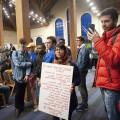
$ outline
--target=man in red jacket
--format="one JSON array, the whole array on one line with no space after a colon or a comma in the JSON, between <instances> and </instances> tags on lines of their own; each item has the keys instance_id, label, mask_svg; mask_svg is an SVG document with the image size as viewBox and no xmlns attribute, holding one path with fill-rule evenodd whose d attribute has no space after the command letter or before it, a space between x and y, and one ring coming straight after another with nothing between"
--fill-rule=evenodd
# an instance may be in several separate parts
<instances>
[{"instance_id":1,"label":"man in red jacket","mask_svg":"<svg viewBox=\"0 0 120 120\"><path fill-rule=\"evenodd\" d=\"M120 80L120 25L118 26L117 27L118 15L117 10L114 8L105 8L107 9L103 10L100 16L100 18L104 32L102 36L103 37L100 37L97 31L92 31L90 28L88 34L88 38L92 40L94 43L95 47L98 52L99 56L99 61L98 59L96 74L94 84L95 86L100 87L102 95L105 105L105 107L108 117L109 120L120 120Z\"/></svg>"}]
</instances>

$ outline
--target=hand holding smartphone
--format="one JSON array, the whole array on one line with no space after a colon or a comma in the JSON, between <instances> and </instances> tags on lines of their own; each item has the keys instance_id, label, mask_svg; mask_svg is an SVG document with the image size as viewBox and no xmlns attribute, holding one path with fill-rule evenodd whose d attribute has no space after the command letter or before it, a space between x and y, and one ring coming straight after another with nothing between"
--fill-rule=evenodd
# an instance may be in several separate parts
<instances>
[{"instance_id":1,"label":"hand holding smartphone","mask_svg":"<svg viewBox=\"0 0 120 120\"><path fill-rule=\"evenodd\" d=\"M90 24L88 28L88 32L87 35L88 39L92 41L93 37L93 34L95 30L95 24Z\"/></svg>"},{"instance_id":2,"label":"hand holding smartphone","mask_svg":"<svg viewBox=\"0 0 120 120\"><path fill-rule=\"evenodd\" d=\"M95 24L90 24L89 26L87 35L88 39L92 41L93 42L94 42L100 39L100 35L99 34L95 29Z\"/></svg>"},{"instance_id":3,"label":"hand holding smartphone","mask_svg":"<svg viewBox=\"0 0 120 120\"><path fill-rule=\"evenodd\" d=\"M89 31L91 34L91 29L93 33L95 30L95 24L90 24L88 29L88 33Z\"/></svg>"}]
</instances>

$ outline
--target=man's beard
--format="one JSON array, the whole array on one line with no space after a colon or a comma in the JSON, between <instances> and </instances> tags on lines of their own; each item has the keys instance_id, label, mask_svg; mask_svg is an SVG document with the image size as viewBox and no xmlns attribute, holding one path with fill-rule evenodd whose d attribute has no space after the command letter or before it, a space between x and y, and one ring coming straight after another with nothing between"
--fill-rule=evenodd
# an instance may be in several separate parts
<instances>
[{"instance_id":1,"label":"man's beard","mask_svg":"<svg viewBox=\"0 0 120 120\"><path fill-rule=\"evenodd\" d=\"M105 31L109 31L115 28L116 26L107 27L103 26L103 30Z\"/></svg>"}]
</instances>

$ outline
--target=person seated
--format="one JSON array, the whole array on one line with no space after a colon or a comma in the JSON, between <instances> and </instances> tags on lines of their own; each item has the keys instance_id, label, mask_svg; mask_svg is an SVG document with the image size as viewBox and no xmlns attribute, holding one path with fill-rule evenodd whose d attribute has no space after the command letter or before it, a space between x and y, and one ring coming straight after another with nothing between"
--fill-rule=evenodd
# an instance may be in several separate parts
<instances>
[{"instance_id":1,"label":"person seated","mask_svg":"<svg viewBox=\"0 0 120 120\"><path fill-rule=\"evenodd\" d=\"M4 85L1 83L0 84L0 93L4 94L5 98L5 103L8 104L10 92L10 90L8 86Z\"/></svg>"}]
</instances>

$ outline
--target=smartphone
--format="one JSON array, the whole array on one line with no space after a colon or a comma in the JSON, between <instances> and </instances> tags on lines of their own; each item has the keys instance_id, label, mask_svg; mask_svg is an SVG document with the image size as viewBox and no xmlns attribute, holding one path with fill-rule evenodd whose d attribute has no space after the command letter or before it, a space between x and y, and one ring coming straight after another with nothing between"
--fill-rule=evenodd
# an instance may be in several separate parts
<instances>
[{"instance_id":1,"label":"smartphone","mask_svg":"<svg viewBox=\"0 0 120 120\"><path fill-rule=\"evenodd\" d=\"M89 28L94 32L95 30L95 24L90 24L88 28L88 30L90 33Z\"/></svg>"}]
</instances>

